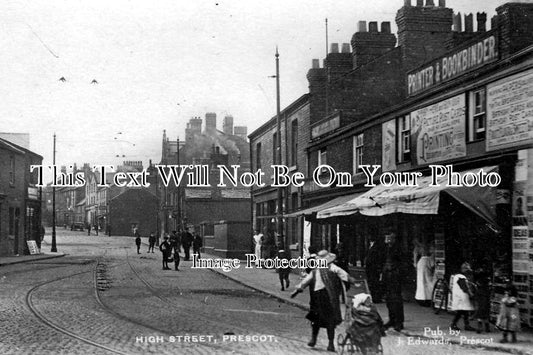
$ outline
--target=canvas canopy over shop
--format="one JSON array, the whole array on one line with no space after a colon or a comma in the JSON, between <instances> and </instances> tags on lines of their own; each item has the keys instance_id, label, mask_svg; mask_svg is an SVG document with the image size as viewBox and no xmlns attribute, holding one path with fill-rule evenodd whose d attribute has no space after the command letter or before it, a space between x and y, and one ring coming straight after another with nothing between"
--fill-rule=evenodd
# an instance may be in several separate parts
<instances>
[{"instance_id":1,"label":"canvas canopy over shop","mask_svg":"<svg viewBox=\"0 0 533 355\"><path fill-rule=\"evenodd\" d=\"M498 230L495 208L496 191L492 188L485 186L448 186L446 182L448 178L444 176L438 177L436 186L431 186L433 177L428 176L419 178L417 186L388 186L380 185L343 203L322 210L317 213L317 219L320 219L352 215L358 213L368 216L382 216L395 213L420 214L438 214L441 192L445 192L458 202L482 218L493 227ZM461 177L467 174L476 174L480 169L459 172ZM486 167L481 169L486 172L494 172L497 167Z\"/></svg>"}]
</instances>

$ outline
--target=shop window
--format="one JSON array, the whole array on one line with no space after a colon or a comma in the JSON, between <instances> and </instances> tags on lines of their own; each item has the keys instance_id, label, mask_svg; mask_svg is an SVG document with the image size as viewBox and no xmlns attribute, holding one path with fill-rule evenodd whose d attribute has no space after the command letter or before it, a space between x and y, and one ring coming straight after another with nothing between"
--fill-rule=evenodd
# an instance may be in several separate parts
<instances>
[{"instance_id":1,"label":"shop window","mask_svg":"<svg viewBox=\"0 0 533 355\"><path fill-rule=\"evenodd\" d=\"M397 127L398 135L397 133L398 141L398 162L407 162L411 160L411 156L410 147L411 143L410 138L411 133L410 130L410 115L405 115L397 119Z\"/></svg>"},{"instance_id":2,"label":"shop window","mask_svg":"<svg viewBox=\"0 0 533 355\"><path fill-rule=\"evenodd\" d=\"M485 129L486 107L486 92L484 87L483 89L471 92L470 94L469 107L469 125L468 129L469 135L469 141L481 140L485 138Z\"/></svg>"},{"instance_id":3,"label":"shop window","mask_svg":"<svg viewBox=\"0 0 533 355\"><path fill-rule=\"evenodd\" d=\"M327 149L325 148L318 150L318 166L323 165L327 165ZM325 170L326 169L321 169L319 173L320 176Z\"/></svg>"},{"instance_id":4,"label":"shop window","mask_svg":"<svg viewBox=\"0 0 533 355\"><path fill-rule=\"evenodd\" d=\"M261 169L261 161L262 147L261 142L260 142L256 144L256 168L257 170Z\"/></svg>"},{"instance_id":5,"label":"shop window","mask_svg":"<svg viewBox=\"0 0 533 355\"><path fill-rule=\"evenodd\" d=\"M298 148L298 122L296 119L292 121L291 126L291 166L296 166L297 164Z\"/></svg>"},{"instance_id":6,"label":"shop window","mask_svg":"<svg viewBox=\"0 0 533 355\"><path fill-rule=\"evenodd\" d=\"M360 134L353 137L353 171L356 175L359 171L360 166L363 164L363 155L364 137L363 133Z\"/></svg>"}]
</instances>

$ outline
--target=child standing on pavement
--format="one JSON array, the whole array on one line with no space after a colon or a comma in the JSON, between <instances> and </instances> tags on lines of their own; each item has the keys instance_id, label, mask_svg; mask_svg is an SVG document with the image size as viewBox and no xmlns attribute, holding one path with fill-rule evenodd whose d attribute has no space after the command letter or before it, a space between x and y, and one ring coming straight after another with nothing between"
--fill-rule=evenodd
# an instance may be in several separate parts
<instances>
[{"instance_id":1,"label":"child standing on pavement","mask_svg":"<svg viewBox=\"0 0 533 355\"><path fill-rule=\"evenodd\" d=\"M137 254L140 254L141 239L140 234L139 234L137 229L134 230L135 241L137 248Z\"/></svg>"},{"instance_id":2,"label":"child standing on pavement","mask_svg":"<svg viewBox=\"0 0 533 355\"><path fill-rule=\"evenodd\" d=\"M288 289L290 285L289 276L291 270L288 266L285 268L281 267L277 269L281 286L281 291L284 291L286 287ZM277 257L281 260L287 260L287 264L290 257L290 255L284 250L282 246L280 246L279 249Z\"/></svg>"},{"instance_id":3,"label":"child standing on pavement","mask_svg":"<svg viewBox=\"0 0 533 355\"><path fill-rule=\"evenodd\" d=\"M520 328L520 320L518 307L517 294L517 289L511 283L506 288L504 296L501 301L500 310L497 320L496 327L503 331L503 337L500 343L507 343L508 341L507 337L509 332L511 334L511 343L517 343L516 333Z\"/></svg>"}]
</instances>

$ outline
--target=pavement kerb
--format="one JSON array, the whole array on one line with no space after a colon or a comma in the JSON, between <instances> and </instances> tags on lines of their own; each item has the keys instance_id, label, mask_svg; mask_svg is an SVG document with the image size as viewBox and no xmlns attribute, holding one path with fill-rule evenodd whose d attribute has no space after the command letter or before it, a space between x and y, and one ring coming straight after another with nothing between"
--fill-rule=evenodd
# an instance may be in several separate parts
<instances>
[{"instance_id":1,"label":"pavement kerb","mask_svg":"<svg viewBox=\"0 0 533 355\"><path fill-rule=\"evenodd\" d=\"M223 276L224 277L230 279L235 282L249 288L267 295L276 298L282 302L299 308L305 311L309 311L309 307L303 305L295 301L288 299L283 298L276 294L257 287L252 286L236 278L234 278L223 272L212 268L208 268L213 272Z\"/></svg>"},{"instance_id":2,"label":"pavement kerb","mask_svg":"<svg viewBox=\"0 0 533 355\"><path fill-rule=\"evenodd\" d=\"M22 263L26 263L41 260L51 259L56 258L63 257L67 254L60 253L62 254L54 255L46 255L40 256L33 258L24 258L20 260L16 260L5 262L0 263L0 266L16 264Z\"/></svg>"}]
</instances>

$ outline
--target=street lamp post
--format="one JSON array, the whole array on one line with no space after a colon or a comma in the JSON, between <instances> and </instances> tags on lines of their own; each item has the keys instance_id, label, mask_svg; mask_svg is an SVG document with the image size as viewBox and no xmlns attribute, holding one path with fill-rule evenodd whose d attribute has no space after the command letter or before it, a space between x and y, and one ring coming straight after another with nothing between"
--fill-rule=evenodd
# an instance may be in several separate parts
<instances>
[{"instance_id":1,"label":"street lamp post","mask_svg":"<svg viewBox=\"0 0 533 355\"><path fill-rule=\"evenodd\" d=\"M56 239L56 218L55 199L56 195L55 190L55 176L52 182L52 236L52 241L51 252L57 252ZM53 139L53 164L55 167L56 153L56 135L54 132Z\"/></svg>"}]
</instances>

